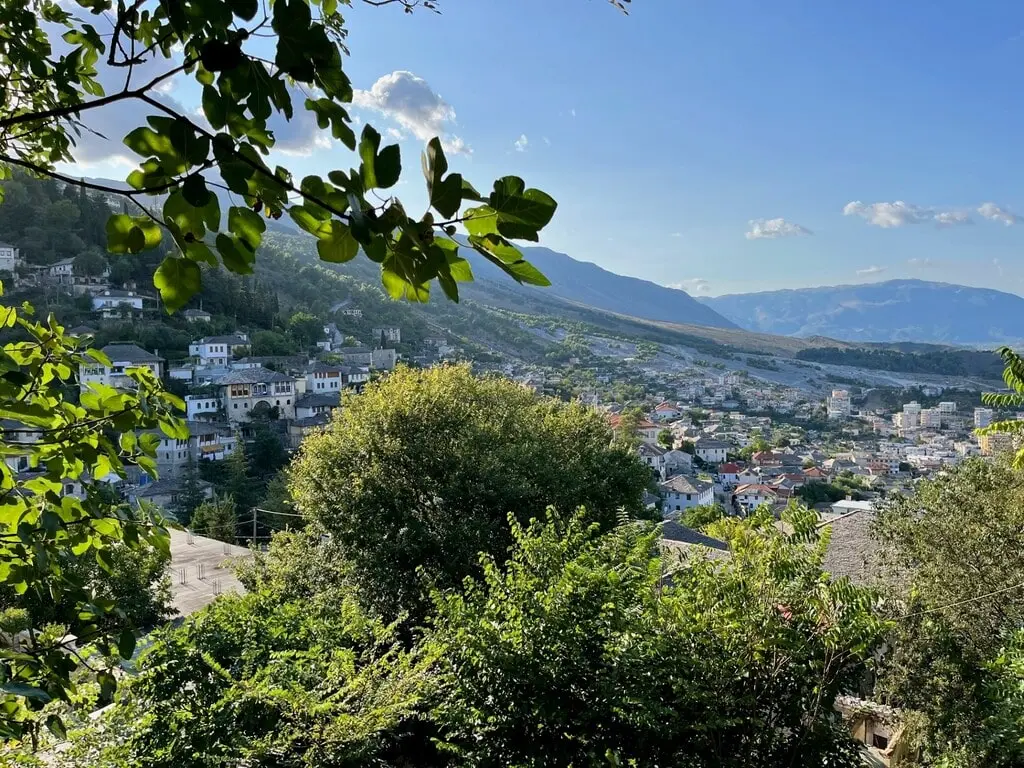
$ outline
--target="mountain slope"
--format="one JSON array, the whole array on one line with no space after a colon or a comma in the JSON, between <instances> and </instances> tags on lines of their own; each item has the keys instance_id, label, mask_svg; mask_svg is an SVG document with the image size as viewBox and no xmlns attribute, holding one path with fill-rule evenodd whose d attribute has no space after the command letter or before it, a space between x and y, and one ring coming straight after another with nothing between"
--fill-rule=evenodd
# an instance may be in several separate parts
<instances>
[{"instance_id":1,"label":"mountain slope","mask_svg":"<svg viewBox=\"0 0 1024 768\"><path fill-rule=\"evenodd\" d=\"M645 280L615 274L592 263L576 260L567 255L542 247L521 247L524 257L545 274L553 285L545 288L516 285L497 268L470 248L466 248L461 252L470 260L474 273L478 278L508 281L516 292L528 297L539 291L594 308L654 321L736 329L738 326L711 308L703 305L684 291L665 287Z\"/></svg>"},{"instance_id":2,"label":"mountain slope","mask_svg":"<svg viewBox=\"0 0 1024 768\"><path fill-rule=\"evenodd\" d=\"M1024 297L995 290L916 280L892 280L876 283L728 295L700 300L747 330L803 337L819 335L853 341L895 342L908 341L951 344L994 344L1024 340Z\"/></svg>"}]
</instances>

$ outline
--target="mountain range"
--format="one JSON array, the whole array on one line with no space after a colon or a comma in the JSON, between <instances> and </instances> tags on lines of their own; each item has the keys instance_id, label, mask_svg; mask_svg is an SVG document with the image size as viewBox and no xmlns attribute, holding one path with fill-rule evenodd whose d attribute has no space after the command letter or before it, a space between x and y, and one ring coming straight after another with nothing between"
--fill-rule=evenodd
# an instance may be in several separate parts
<instances>
[{"instance_id":1,"label":"mountain range","mask_svg":"<svg viewBox=\"0 0 1024 768\"><path fill-rule=\"evenodd\" d=\"M747 330L800 337L823 336L855 342L914 342L987 346L1024 340L1024 297L991 289L909 279L863 284L782 290L701 298L701 302Z\"/></svg>"}]
</instances>

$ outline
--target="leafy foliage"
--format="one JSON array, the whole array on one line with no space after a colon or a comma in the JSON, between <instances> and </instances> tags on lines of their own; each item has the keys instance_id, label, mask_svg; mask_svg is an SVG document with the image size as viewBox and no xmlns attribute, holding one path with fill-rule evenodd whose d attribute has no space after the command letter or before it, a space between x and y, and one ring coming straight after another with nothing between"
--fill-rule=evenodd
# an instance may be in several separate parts
<instances>
[{"instance_id":1,"label":"leafy foliage","mask_svg":"<svg viewBox=\"0 0 1024 768\"><path fill-rule=\"evenodd\" d=\"M183 308L202 285L201 264L218 265L238 274L250 274L269 220L287 215L301 229L315 236L322 261L344 264L362 251L380 266L382 283L392 297L425 302L435 279L449 299L459 300L458 283L472 280L472 272L455 239L457 224L466 227L469 245L517 282L547 286L548 280L522 256L511 240L536 240L555 212L555 200L512 175L496 180L490 194L481 194L459 172L451 172L439 138L430 139L422 158L430 209L419 218L410 217L399 199L379 194L398 183L402 166L399 145L382 146L379 132L367 124L357 139L348 110L354 91L343 66L347 30L337 1L283 0L265 8L251 2L211 3L195 0L146 6L142 1L76 0L78 8L113 18L112 34L102 35L67 6L44 1L37 12L9 0L0 9L7 34L0 43L0 69L21 74L0 93L0 179L13 167L124 198L129 208L106 221L107 248L114 253L133 254L159 247L167 234L174 245L153 277L167 309ZM123 137L123 144L141 159L127 179L128 189L73 179L56 170L57 163L76 161L76 137L92 112L132 104L147 107L152 113ZM271 118L292 119L299 109L312 113L320 128L358 155L357 167L298 179L284 166L271 167L265 158L276 147ZM159 96L159 87L178 75L192 78L201 92L201 118ZM119 68L126 74L120 90L105 91ZM228 191L236 197L224 210L216 190ZM418 4L402 1L408 11Z\"/></svg>"},{"instance_id":2,"label":"leafy foliage","mask_svg":"<svg viewBox=\"0 0 1024 768\"><path fill-rule=\"evenodd\" d=\"M526 521L552 503L562 510L584 505L604 529L614 524L620 511L639 516L649 472L635 455L618 445L610 445L610 431L602 415L583 406L540 397L504 378L476 378L465 367L439 367L427 370L398 369L385 380L369 385L361 396L351 398L326 431L307 437L291 469L292 489L297 508L337 539L349 558L363 598L391 618L403 610L422 611L428 584L443 588L460 584L465 576L479 573L478 554L483 552L501 555L510 543L507 515Z\"/></svg>"},{"instance_id":3,"label":"leafy foliage","mask_svg":"<svg viewBox=\"0 0 1024 768\"><path fill-rule=\"evenodd\" d=\"M892 606L903 617L895 627L880 675L880 692L897 705L919 713L915 730L927 760L964 752L956 766L1007 766L1016 764L1015 752L1005 746L1024 737L1021 721L1009 722L1003 717L1013 700L1008 691L996 692L996 687L1008 682L1017 667L1009 660L1019 653L1014 636L1024 624L1024 598L1021 593L1024 573L1020 552L1024 544L1024 486L1020 471L1005 463L970 460L938 479L919 482L912 495L889 498L877 515L877 536L883 544ZM990 718L1000 718L1002 731L995 730Z\"/></svg>"},{"instance_id":4,"label":"leafy foliage","mask_svg":"<svg viewBox=\"0 0 1024 768\"><path fill-rule=\"evenodd\" d=\"M1006 393L986 393L982 395L983 404L999 408L1019 408L1024 406L1024 359L1008 347L1003 347L998 351L1004 362L1003 380L1010 391ZM976 430L977 434L982 435L998 433L1010 434L1019 437L1024 434L1024 421L1014 419L996 421L986 427ZM1018 445L1013 464L1018 468L1024 468L1024 445Z\"/></svg>"},{"instance_id":5,"label":"leafy foliage","mask_svg":"<svg viewBox=\"0 0 1024 768\"><path fill-rule=\"evenodd\" d=\"M116 654L113 641L131 630L129 606L97 586L97 573L113 576L124 564L153 550L167 556L168 536L146 508L135 510L117 501L104 479L124 477L132 464L155 476L156 434L135 431L157 429L174 438L187 436L186 425L172 414L183 405L179 399L165 392L148 368L125 371L135 388L124 392L105 385L90 385L75 402L68 390L79 367L111 362L68 335L52 316L42 323L31 320L31 307L0 307L3 327L17 330L25 340L8 342L0 352L0 406L4 419L1 449L6 463L0 464L0 583L4 632L18 640L0 659L0 737L20 737L35 728L28 713L52 699L67 700L73 687L70 676L77 663L66 651L70 643L94 643L106 655ZM103 687L112 689L115 679L105 672ZM44 631L35 621L57 621ZM20 460L30 471L14 471ZM54 609L46 616L40 610L48 604Z\"/></svg>"}]
</instances>

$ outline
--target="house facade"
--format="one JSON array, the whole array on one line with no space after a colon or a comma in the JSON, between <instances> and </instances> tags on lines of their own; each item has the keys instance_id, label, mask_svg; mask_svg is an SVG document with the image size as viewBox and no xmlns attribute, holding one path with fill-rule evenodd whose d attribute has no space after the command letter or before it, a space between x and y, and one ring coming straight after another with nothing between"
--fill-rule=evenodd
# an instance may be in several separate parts
<instances>
[{"instance_id":1,"label":"house facade","mask_svg":"<svg viewBox=\"0 0 1024 768\"><path fill-rule=\"evenodd\" d=\"M764 503L774 504L779 498L778 493L769 486L762 484L743 484L736 487L733 496L734 502L747 511L752 511Z\"/></svg>"},{"instance_id":2,"label":"house facade","mask_svg":"<svg viewBox=\"0 0 1024 768\"><path fill-rule=\"evenodd\" d=\"M205 367L228 366L234 358L234 353L249 346L249 340L247 334L232 334L218 336L204 337L189 344L189 355L198 359L199 364Z\"/></svg>"},{"instance_id":3,"label":"house facade","mask_svg":"<svg viewBox=\"0 0 1024 768\"><path fill-rule=\"evenodd\" d=\"M722 441L710 439L700 439L695 444L695 451L697 456L706 463L713 464L719 464L726 461L728 451L731 449L731 445Z\"/></svg>"},{"instance_id":4,"label":"house facade","mask_svg":"<svg viewBox=\"0 0 1024 768\"><path fill-rule=\"evenodd\" d=\"M11 280L16 280L18 267L21 266L20 252L18 248L8 243L0 242L0 272L4 272L9 273Z\"/></svg>"},{"instance_id":5,"label":"house facade","mask_svg":"<svg viewBox=\"0 0 1024 768\"><path fill-rule=\"evenodd\" d=\"M276 413L277 418L295 419L296 380L291 376L264 368L258 367L232 371L218 380L217 385L220 392L220 398L228 420L233 423L241 423L250 421L254 418L273 418Z\"/></svg>"},{"instance_id":6,"label":"house facade","mask_svg":"<svg viewBox=\"0 0 1024 768\"><path fill-rule=\"evenodd\" d=\"M128 291L117 289L105 289L92 296L93 311L101 317L108 319L129 315L133 316L142 313L146 307L147 298L133 291Z\"/></svg>"},{"instance_id":7,"label":"house facade","mask_svg":"<svg viewBox=\"0 0 1024 768\"><path fill-rule=\"evenodd\" d=\"M690 508L714 504L714 497L713 484L691 479L682 475L678 475L658 484L662 497L662 513L664 517L673 517Z\"/></svg>"},{"instance_id":8,"label":"house facade","mask_svg":"<svg viewBox=\"0 0 1024 768\"><path fill-rule=\"evenodd\" d=\"M94 361L80 367L79 374L80 388L84 390L91 384L100 384L122 389L136 389L136 384L127 374L128 368L147 368L158 378L162 378L164 371L164 359L134 344L128 343L111 343L101 349L112 364L107 366Z\"/></svg>"}]
</instances>

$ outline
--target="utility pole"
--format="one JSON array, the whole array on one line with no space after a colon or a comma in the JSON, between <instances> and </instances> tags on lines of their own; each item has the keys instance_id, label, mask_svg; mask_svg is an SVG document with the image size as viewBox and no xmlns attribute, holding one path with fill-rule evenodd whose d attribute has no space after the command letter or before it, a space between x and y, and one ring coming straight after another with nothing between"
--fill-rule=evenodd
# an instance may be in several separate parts
<instances>
[{"instance_id":1,"label":"utility pole","mask_svg":"<svg viewBox=\"0 0 1024 768\"><path fill-rule=\"evenodd\" d=\"M256 543L257 529L257 508L253 508L252 513L253 517L252 522L253 527L252 532L251 546L254 546Z\"/></svg>"}]
</instances>

